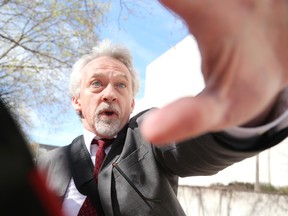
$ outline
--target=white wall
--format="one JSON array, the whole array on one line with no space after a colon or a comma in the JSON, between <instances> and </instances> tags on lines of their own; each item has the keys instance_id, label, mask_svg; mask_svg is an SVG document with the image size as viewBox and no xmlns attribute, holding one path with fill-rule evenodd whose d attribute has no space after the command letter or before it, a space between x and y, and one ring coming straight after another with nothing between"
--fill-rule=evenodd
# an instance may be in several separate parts
<instances>
[{"instance_id":1,"label":"white wall","mask_svg":"<svg viewBox=\"0 0 288 216\"><path fill-rule=\"evenodd\" d=\"M217 189L198 187L185 187L181 186L183 187L179 187L178 194L178 198L187 216L282 216L287 215L288 209L288 197L284 195L276 195L263 193L259 193L240 191L233 190Z\"/></svg>"},{"instance_id":2,"label":"white wall","mask_svg":"<svg viewBox=\"0 0 288 216\"><path fill-rule=\"evenodd\" d=\"M260 183L270 183L275 186L288 186L288 154L287 150L288 146L288 139L285 139L282 143L274 147L270 150L266 150L259 155ZM254 183L256 176L256 157L252 157L237 163L221 171L217 174L213 176L194 177L182 178L180 180L180 185L198 185L207 186L213 183L218 183L227 184L231 182L247 182Z\"/></svg>"},{"instance_id":3,"label":"white wall","mask_svg":"<svg viewBox=\"0 0 288 216\"><path fill-rule=\"evenodd\" d=\"M160 107L180 97L190 95L195 95L201 91L204 87L204 83L201 72L201 67L200 63L201 59L197 45L195 41L191 36L188 36L147 66L144 98L136 102L135 113L146 108L150 108L152 106ZM260 181L263 182L269 183L271 178L271 183L276 186L288 185L288 161L287 140L280 145L273 148L270 152L266 151L260 154ZM255 167L256 161L255 157L252 157L234 165L220 172L216 175L209 177L191 177L183 179L180 179L180 184L189 185L208 185L212 183L219 182L226 184L234 181L251 182L255 182ZM268 159L270 153L270 163Z\"/></svg>"},{"instance_id":4,"label":"white wall","mask_svg":"<svg viewBox=\"0 0 288 216\"><path fill-rule=\"evenodd\" d=\"M145 86L144 99L146 103L155 106L160 107L182 96L195 95L202 90L204 86L204 82L202 76L200 68L200 56L197 45L193 38L190 36L188 36L158 58L149 64L146 69L146 75ZM191 48L186 49L187 45Z\"/></svg>"}]
</instances>

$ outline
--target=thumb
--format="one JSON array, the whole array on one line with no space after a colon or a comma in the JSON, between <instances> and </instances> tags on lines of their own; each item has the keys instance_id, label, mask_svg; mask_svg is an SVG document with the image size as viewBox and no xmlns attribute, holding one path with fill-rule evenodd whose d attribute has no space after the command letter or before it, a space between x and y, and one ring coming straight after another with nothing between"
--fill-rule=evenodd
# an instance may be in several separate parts
<instances>
[{"instance_id":1,"label":"thumb","mask_svg":"<svg viewBox=\"0 0 288 216\"><path fill-rule=\"evenodd\" d=\"M158 144L167 144L173 142L178 142L193 136L201 135L201 134L215 129L217 125L223 117L225 105L213 97L205 94L201 94L195 97L188 97L182 98L172 103L161 109L153 111L145 116L141 128L144 138L153 143Z\"/></svg>"}]
</instances>

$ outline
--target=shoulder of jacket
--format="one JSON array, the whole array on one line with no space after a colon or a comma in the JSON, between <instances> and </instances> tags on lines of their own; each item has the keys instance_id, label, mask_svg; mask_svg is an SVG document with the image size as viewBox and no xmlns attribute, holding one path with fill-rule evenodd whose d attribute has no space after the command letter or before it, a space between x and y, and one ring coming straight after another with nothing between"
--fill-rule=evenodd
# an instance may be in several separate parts
<instances>
[{"instance_id":1,"label":"shoulder of jacket","mask_svg":"<svg viewBox=\"0 0 288 216\"><path fill-rule=\"evenodd\" d=\"M143 119L143 117L153 110L157 108L149 108L151 109L147 109L140 112L132 117L131 118L129 122L130 126L132 124L138 123L136 124L140 124Z\"/></svg>"},{"instance_id":2,"label":"shoulder of jacket","mask_svg":"<svg viewBox=\"0 0 288 216\"><path fill-rule=\"evenodd\" d=\"M76 137L70 144L62 146L57 147L54 149L48 151L39 155L37 159L37 161L40 161L53 160L53 159L58 157L63 154L63 155L67 154L64 152L66 152L70 145L74 144L73 143L81 141L82 138L83 140L83 135L80 135Z\"/></svg>"},{"instance_id":3,"label":"shoulder of jacket","mask_svg":"<svg viewBox=\"0 0 288 216\"><path fill-rule=\"evenodd\" d=\"M38 164L41 161L47 161L52 160L56 157L57 157L63 153L61 152L64 152L67 147L68 146L60 146L56 148L48 151L39 155L38 159L37 157Z\"/></svg>"}]
</instances>

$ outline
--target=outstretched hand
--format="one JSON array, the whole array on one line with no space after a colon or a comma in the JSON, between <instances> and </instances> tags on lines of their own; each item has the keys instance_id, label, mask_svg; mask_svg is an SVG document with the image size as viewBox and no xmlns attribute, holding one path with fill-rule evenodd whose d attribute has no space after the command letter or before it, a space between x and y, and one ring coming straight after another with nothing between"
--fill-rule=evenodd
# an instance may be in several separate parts
<instances>
[{"instance_id":1,"label":"outstretched hand","mask_svg":"<svg viewBox=\"0 0 288 216\"><path fill-rule=\"evenodd\" d=\"M254 126L264 121L280 91L287 86L288 78L288 0L228 0L224 1L202 0L162 0L161 3L176 13L184 20L197 41L202 59L202 72L207 86L198 96L182 98L150 114L144 119L141 130L145 138L153 143L163 144L173 141L179 141L208 132L218 131L233 126L247 124Z\"/></svg>"}]
</instances>

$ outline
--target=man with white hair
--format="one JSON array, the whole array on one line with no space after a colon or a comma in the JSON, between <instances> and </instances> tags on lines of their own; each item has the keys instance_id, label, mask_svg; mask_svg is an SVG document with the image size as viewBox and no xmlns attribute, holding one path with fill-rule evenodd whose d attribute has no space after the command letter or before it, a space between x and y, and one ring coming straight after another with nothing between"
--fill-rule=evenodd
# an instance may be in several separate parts
<instances>
[{"instance_id":1,"label":"man with white hair","mask_svg":"<svg viewBox=\"0 0 288 216\"><path fill-rule=\"evenodd\" d=\"M287 46L287 34L277 36L278 31L283 33L288 32L288 27L281 29L283 18L287 17L287 1L278 1L272 5L267 1L226 1L224 5L213 1L180 1L165 0L161 2L180 15L186 22L191 32L196 37L203 60L203 73L206 83L206 88L194 98L184 98L160 110L150 110L144 111L130 119L130 115L135 105L134 97L137 93L138 85L137 77L129 51L124 47L104 41L100 43L88 54L84 56L74 64L70 84L72 104L81 119L84 134L73 140L71 144L51 151L39 158L38 165L47 175L48 186L61 198L63 209L69 216L78 215L132 215L185 215L177 199L178 176L212 175L234 163L256 154L281 142L288 134L287 99L285 90L288 79L287 73L284 69L287 64L280 55L286 52L278 43ZM268 32L272 22L274 35ZM243 30L255 33L252 37Z\"/></svg>"}]
</instances>

